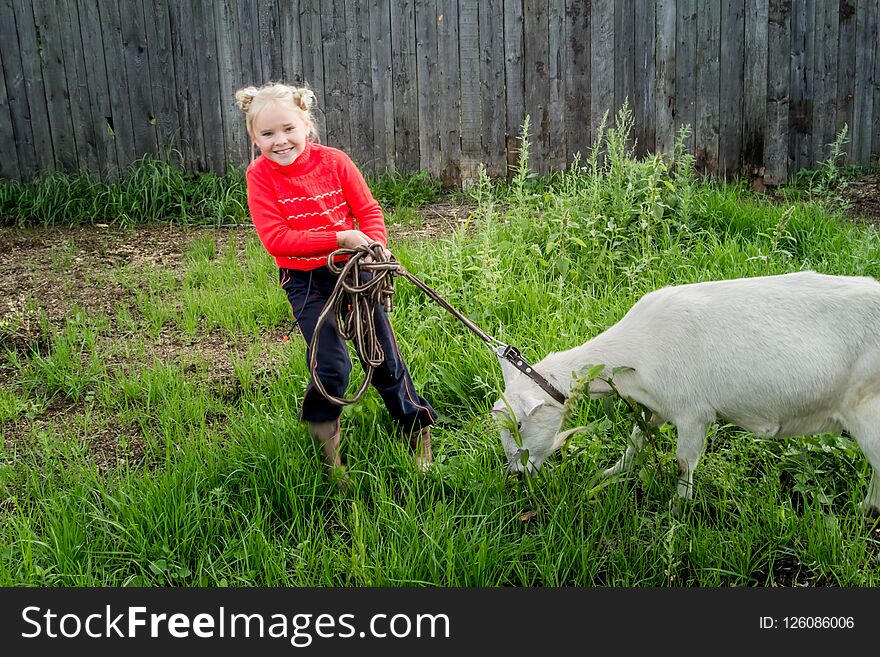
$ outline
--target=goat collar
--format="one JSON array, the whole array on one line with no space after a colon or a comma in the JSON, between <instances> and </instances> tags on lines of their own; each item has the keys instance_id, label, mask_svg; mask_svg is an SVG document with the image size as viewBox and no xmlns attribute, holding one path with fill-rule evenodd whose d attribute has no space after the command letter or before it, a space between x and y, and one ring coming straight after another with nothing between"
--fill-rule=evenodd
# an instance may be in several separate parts
<instances>
[{"instance_id":1,"label":"goat collar","mask_svg":"<svg viewBox=\"0 0 880 657\"><path fill-rule=\"evenodd\" d=\"M564 406L567 397L540 374L525 360L521 354L515 347L508 345L500 345L494 350L498 357L506 360L511 363L514 367L529 377L541 388L556 401Z\"/></svg>"}]
</instances>

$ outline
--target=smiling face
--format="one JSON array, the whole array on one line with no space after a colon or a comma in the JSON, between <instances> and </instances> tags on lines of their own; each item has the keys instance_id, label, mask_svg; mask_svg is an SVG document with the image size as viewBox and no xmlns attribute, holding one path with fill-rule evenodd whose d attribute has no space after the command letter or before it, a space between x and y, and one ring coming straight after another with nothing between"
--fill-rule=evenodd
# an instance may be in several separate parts
<instances>
[{"instance_id":1,"label":"smiling face","mask_svg":"<svg viewBox=\"0 0 880 657\"><path fill-rule=\"evenodd\" d=\"M304 151L308 135L308 129L302 111L285 104L277 102L271 102L264 107L255 118L253 122L253 131L251 137L264 156L280 165L290 165Z\"/></svg>"}]
</instances>

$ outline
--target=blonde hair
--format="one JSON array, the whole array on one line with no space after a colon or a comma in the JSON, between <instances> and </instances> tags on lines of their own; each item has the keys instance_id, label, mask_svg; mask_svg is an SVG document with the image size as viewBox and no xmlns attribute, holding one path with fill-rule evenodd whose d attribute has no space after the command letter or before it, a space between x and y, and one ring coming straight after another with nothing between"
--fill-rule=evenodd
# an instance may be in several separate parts
<instances>
[{"instance_id":1,"label":"blonde hair","mask_svg":"<svg viewBox=\"0 0 880 657\"><path fill-rule=\"evenodd\" d=\"M308 130L309 137L314 141L319 141L319 134L310 110L316 103L315 93L307 87L295 87L281 83L270 82L259 88L253 86L240 89L235 93L235 98L239 108L245 113L248 133L253 138L253 125L259 112L271 103L287 104L292 108L300 112Z\"/></svg>"}]
</instances>

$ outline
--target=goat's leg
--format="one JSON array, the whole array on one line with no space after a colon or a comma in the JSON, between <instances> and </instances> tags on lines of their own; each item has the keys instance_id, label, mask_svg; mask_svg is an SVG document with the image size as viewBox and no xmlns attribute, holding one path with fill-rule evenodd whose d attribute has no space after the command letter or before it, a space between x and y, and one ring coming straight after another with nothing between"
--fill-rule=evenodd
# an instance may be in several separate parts
<instances>
[{"instance_id":1,"label":"goat's leg","mask_svg":"<svg viewBox=\"0 0 880 657\"><path fill-rule=\"evenodd\" d=\"M872 467L873 473L865 499L860 503L860 510L866 514L880 515L880 398L869 398L857 407L856 411L844 418L846 429L856 442Z\"/></svg>"},{"instance_id":2,"label":"goat's leg","mask_svg":"<svg viewBox=\"0 0 880 657\"><path fill-rule=\"evenodd\" d=\"M642 449L646 441L646 436L639 426L635 425L631 433L626 451L616 463L608 469L604 470L603 475L607 477L615 475L621 472L629 472L634 466L636 461L636 457ZM654 427L659 427L666 423L664 419L653 413L649 421L650 425Z\"/></svg>"},{"instance_id":3,"label":"goat's leg","mask_svg":"<svg viewBox=\"0 0 880 657\"><path fill-rule=\"evenodd\" d=\"M706 432L708 427L707 423L696 420L687 420L676 423L677 434L676 453L678 476L678 482L677 491L679 499L691 499L693 495L693 475L702 454L705 443Z\"/></svg>"}]
</instances>

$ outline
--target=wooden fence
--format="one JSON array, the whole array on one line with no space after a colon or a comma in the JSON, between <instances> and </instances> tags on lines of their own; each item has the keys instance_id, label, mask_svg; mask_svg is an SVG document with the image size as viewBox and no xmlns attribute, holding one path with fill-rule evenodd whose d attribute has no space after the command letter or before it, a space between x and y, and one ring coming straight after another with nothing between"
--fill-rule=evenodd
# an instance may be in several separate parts
<instances>
[{"instance_id":1,"label":"wooden fence","mask_svg":"<svg viewBox=\"0 0 880 657\"><path fill-rule=\"evenodd\" d=\"M162 156L173 145L189 169L221 171L248 163L249 152L243 119L232 98L236 88L272 80L309 84L317 94L322 142L345 149L366 172L426 170L450 183L473 177L480 162L496 177L515 159L523 118L531 116L532 166L538 172L564 168L576 152L589 149L604 113L614 114L626 99L634 113L637 152L669 152L683 123L693 128L686 145L709 174L746 174L773 184L828 157L828 146L845 124L849 128L848 161L868 166L880 151L880 65L877 0L216 0L2 0L0 7L0 177L23 180L51 170L89 170L111 178L144 153Z\"/></svg>"}]
</instances>

